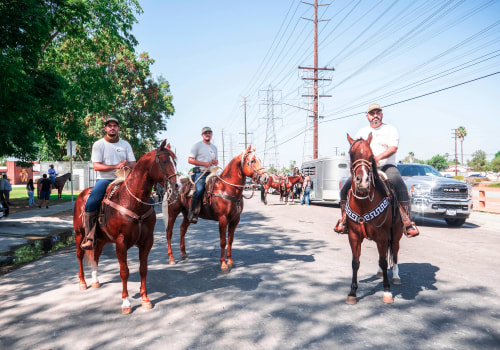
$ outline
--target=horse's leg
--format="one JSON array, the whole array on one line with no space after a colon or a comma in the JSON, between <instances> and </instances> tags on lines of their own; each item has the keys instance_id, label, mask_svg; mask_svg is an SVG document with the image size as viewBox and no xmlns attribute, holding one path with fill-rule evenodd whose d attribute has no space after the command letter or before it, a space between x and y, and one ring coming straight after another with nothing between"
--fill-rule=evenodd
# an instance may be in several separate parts
<instances>
[{"instance_id":1,"label":"horse's leg","mask_svg":"<svg viewBox=\"0 0 500 350\"><path fill-rule=\"evenodd\" d=\"M150 231L151 233L147 238L146 242L139 246L139 255L140 267L139 269L141 281L140 292L142 299L141 304L143 309L152 309L152 304L150 300L147 295L146 281L148 269L148 256L153 245L154 241L154 227L152 227Z\"/></svg>"},{"instance_id":2,"label":"horse's leg","mask_svg":"<svg viewBox=\"0 0 500 350\"><path fill-rule=\"evenodd\" d=\"M87 251L87 253L91 259L92 269L92 276L91 287L94 288L99 288L100 284L98 278L98 265L100 256L102 253L103 247L107 243L101 240L98 240L95 249L92 251Z\"/></svg>"},{"instance_id":3,"label":"horse's leg","mask_svg":"<svg viewBox=\"0 0 500 350\"><path fill-rule=\"evenodd\" d=\"M84 275L84 270L83 261L85 254L85 250L81 248L80 243L81 245L82 236L80 233L76 233L76 253L78 261L79 267L79 274L78 272L79 280L79 289L82 290L86 290L87 286Z\"/></svg>"},{"instance_id":4,"label":"horse's leg","mask_svg":"<svg viewBox=\"0 0 500 350\"><path fill-rule=\"evenodd\" d=\"M128 314L132 311L131 305L128 299L128 295L127 284L129 276L129 269L127 263L127 247L125 243L123 234L120 234L116 240L116 254L120 267L120 277L122 281L122 299L121 314Z\"/></svg>"},{"instance_id":5,"label":"horse's leg","mask_svg":"<svg viewBox=\"0 0 500 350\"><path fill-rule=\"evenodd\" d=\"M397 233L393 233L392 252L393 265L392 272L393 272L392 283L395 285L401 285L401 279L399 275L398 259L398 255L400 246L400 240L402 237L403 233L403 229L402 225L395 225L395 227L393 227L393 232Z\"/></svg>"},{"instance_id":6,"label":"horse's leg","mask_svg":"<svg viewBox=\"0 0 500 350\"><path fill-rule=\"evenodd\" d=\"M357 303L356 297L356 293L358 286L357 278L357 274L359 269L360 263L361 246L362 240L358 236L349 234L349 242L351 247L352 255L352 272L353 270L351 285L351 289L346 300L346 304L353 305Z\"/></svg>"},{"instance_id":7,"label":"horse's leg","mask_svg":"<svg viewBox=\"0 0 500 350\"><path fill-rule=\"evenodd\" d=\"M229 273L229 268L227 264L226 263L225 253L226 245L226 235L228 222L227 221L227 217L222 215L219 219L219 225L220 241L221 255L220 259L221 263L221 269L222 273Z\"/></svg>"},{"instance_id":8,"label":"horse's leg","mask_svg":"<svg viewBox=\"0 0 500 350\"><path fill-rule=\"evenodd\" d=\"M383 284L384 288L383 301L385 303L394 303L393 299L392 294L390 290L390 285L387 270L388 266L387 257L387 243L384 242L382 243L377 242L377 246L379 254L379 266L382 270L383 278Z\"/></svg>"},{"instance_id":9,"label":"horse's leg","mask_svg":"<svg viewBox=\"0 0 500 350\"><path fill-rule=\"evenodd\" d=\"M187 216L185 216L181 224L180 229L180 244L181 256L183 260L187 260L189 258L187 252L186 254L185 239L185 235L187 231L190 224L189 219L188 221Z\"/></svg>"},{"instance_id":10,"label":"horse's leg","mask_svg":"<svg viewBox=\"0 0 500 350\"><path fill-rule=\"evenodd\" d=\"M175 264L175 259L173 255L171 244L171 240L173 235L173 229L177 216L177 215L173 214L175 215L169 215L166 231L166 236L168 244L168 254L169 262L170 266Z\"/></svg>"},{"instance_id":11,"label":"horse's leg","mask_svg":"<svg viewBox=\"0 0 500 350\"><path fill-rule=\"evenodd\" d=\"M237 217L237 218L230 222L229 221L228 230L228 239L226 257L227 255L227 264L228 268L233 268L234 266L234 262L232 258L232 246L234 238L234 234L237 226L238 225L240 220L240 216Z\"/></svg>"}]
</instances>

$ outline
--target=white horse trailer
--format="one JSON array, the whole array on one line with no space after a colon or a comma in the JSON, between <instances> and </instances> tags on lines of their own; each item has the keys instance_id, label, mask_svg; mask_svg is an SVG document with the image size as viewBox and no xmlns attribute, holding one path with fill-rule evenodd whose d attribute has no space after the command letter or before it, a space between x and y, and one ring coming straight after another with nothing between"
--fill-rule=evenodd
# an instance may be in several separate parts
<instances>
[{"instance_id":1,"label":"white horse trailer","mask_svg":"<svg viewBox=\"0 0 500 350\"><path fill-rule=\"evenodd\" d=\"M302 165L302 174L310 176L312 183L310 194L310 201L340 202L340 189L341 179L350 176L350 161L348 156L332 156L305 162Z\"/></svg>"}]
</instances>

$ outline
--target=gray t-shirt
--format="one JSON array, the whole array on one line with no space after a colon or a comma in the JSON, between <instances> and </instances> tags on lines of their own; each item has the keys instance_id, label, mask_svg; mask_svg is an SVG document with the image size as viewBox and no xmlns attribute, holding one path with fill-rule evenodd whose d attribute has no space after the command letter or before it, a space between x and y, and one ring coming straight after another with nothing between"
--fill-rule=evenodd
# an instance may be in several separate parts
<instances>
[{"instance_id":1,"label":"gray t-shirt","mask_svg":"<svg viewBox=\"0 0 500 350\"><path fill-rule=\"evenodd\" d=\"M92 162L102 163L106 165L117 165L120 161L125 160L132 162L136 161L134 154L130 145L127 141L121 139L115 143L111 143L102 138L94 143L91 158ZM115 172L113 171L107 172L97 171L97 179L108 179L112 180L116 179Z\"/></svg>"},{"instance_id":2,"label":"gray t-shirt","mask_svg":"<svg viewBox=\"0 0 500 350\"><path fill-rule=\"evenodd\" d=\"M218 154L216 146L212 144L208 145L202 141L200 141L194 144L189 153L188 157L193 158L198 161L203 162L208 162L214 159L218 159ZM200 170L206 170L208 167L200 166Z\"/></svg>"}]
</instances>

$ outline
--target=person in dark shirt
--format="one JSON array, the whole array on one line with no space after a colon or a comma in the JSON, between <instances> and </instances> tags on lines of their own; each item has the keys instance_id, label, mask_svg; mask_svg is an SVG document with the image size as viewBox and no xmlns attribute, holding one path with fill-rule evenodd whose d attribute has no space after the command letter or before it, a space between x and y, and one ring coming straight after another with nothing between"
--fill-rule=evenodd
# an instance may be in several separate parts
<instances>
[{"instance_id":1,"label":"person in dark shirt","mask_svg":"<svg viewBox=\"0 0 500 350\"><path fill-rule=\"evenodd\" d=\"M39 208L43 207L42 206L42 201L46 202L45 203L46 208L50 207L49 206L49 202L51 189L51 183L50 179L47 178L47 174L43 174L43 177L39 184L40 187Z\"/></svg>"}]
</instances>

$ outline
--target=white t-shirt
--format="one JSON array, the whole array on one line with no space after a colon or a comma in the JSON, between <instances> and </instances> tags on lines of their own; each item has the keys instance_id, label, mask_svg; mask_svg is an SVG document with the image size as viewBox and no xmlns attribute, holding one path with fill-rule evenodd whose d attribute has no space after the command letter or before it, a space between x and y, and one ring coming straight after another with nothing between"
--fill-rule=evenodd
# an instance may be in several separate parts
<instances>
[{"instance_id":1,"label":"white t-shirt","mask_svg":"<svg viewBox=\"0 0 500 350\"><path fill-rule=\"evenodd\" d=\"M193 158L198 161L203 162L208 162L215 159L218 159L218 154L216 146L212 144L208 145L202 141L199 141L192 147L188 156L189 157ZM206 170L208 167L200 166L200 170Z\"/></svg>"},{"instance_id":2,"label":"white t-shirt","mask_svg":"<svg viewBox=\"0 0 500 350\"><path fill-rule=\"evenodd\" d=\"M117 165L120 161L125 160L132 162L136 161L134 154L130 145L127 141L120 139L115 143L111 143L102 138L94 143L92 150L92 154L91 161L101 163L107 165ZM105 172L101 171L97 171L97 179L109 179L113 180L117 178L114 171Z\"/></svg>"},{"instance_id":3,"label":"white t-shirt","mask_svg":"<svg viewBox=\"0 0 500 350\"><path fill-rule=\"evenodd\" d=\"M385 151L388 147L393 146L398 147L399 141L399 137L397 129L393 126L382 123L378 128L373 128L369 126L364 127L356 133L355 139L361 138L365 140L367 139L370 133L372 133L372 140L370 145L374 155L378 155ZM383 166L387 164L391 164L396 165L396 154L394 154L387 159L383 159L378 162L378 166Z\"/></svg>"}]
</instances>

